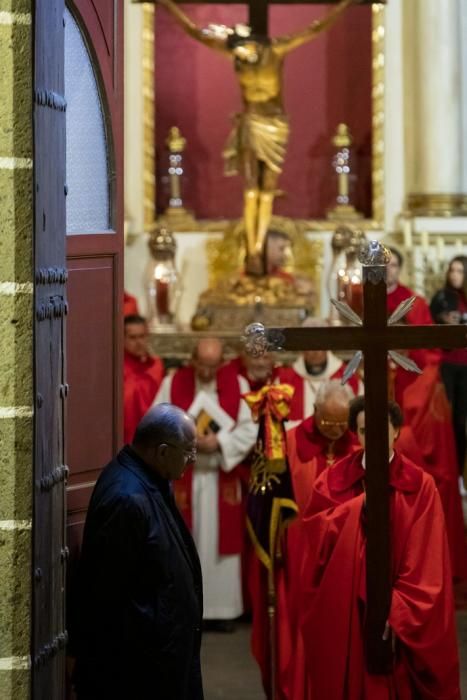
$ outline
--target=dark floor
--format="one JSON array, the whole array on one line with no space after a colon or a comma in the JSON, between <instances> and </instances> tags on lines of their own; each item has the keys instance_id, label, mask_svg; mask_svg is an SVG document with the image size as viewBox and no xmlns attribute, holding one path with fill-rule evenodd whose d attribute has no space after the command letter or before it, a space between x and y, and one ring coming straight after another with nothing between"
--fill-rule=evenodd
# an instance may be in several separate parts
<instances>
[{"instance_id":1,"label":"dark floor","mask_svg":"<svg viewBox=\"0 0 467 700\"><path fill-rule=\"evenodd\" d=\"M255 663L251 656L249 643L250 629L248 625L240 625L234 634L205 633L203 639L203 672L205 688L205 700L264 700L258 671ZM463 611L457 614L461 657L462 679L462 698L467 699L467 611Z\"/></svg>"},{"instance_id":2,"label":"dark floor","mask_svg":"<svg viewBox=\"0 0 467 700\"><path fill-rule=\"evenodd\" d=\"M245 624L237 625L236 631L232 634L212 633L203 633L203 652L202 657L205 700L263 700L264 698L257 666L250 653L250 627Z\"/></svg>"}]
</instances>

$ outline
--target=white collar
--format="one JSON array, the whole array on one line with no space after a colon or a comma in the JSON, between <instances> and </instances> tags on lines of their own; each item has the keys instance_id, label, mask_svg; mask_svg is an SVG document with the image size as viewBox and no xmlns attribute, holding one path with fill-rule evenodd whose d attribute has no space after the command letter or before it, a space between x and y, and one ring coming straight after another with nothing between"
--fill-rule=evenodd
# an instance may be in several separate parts
<instances>
[{"instance_id":1,"label":"white collar","mask_svg":"<svg viewBox=\"0 0 467 700\"><path fill-rule=\"evenodd\" d=\"M362 466L366 471L366 452L364 452L362 458ZM391 463L393 459L395 454L393 449L389 459L389 463Z\"/></svg>"},{"instance_id":2,"label":"white collar","mask_svg":"<svg viewBox=\"0 0 467 700\"><path fill-rule=\"evenodd\" d=\"M303 355L299 356L293 365L293 368L299 376L311 382L319 382L325 379L329 379L331 377L339 370L343 363L333 352L328 351L327 356L327 361L326 366L322 373L316 375L312 375L307 372Z\"/></svg>"},{"instance_id":3,"label":"white collar","mask_svg":"<svg viewBox=\"0 0 467 700\"><path fill-rule=\"evenodd\" d=\"M203 391L204 391L209 394L211 393L215 393L217 390L217 383L215 379L207 383L203 382L201 382L197 377L195 383L197 393L198 392Z\"/></svg>"}]
</instances>

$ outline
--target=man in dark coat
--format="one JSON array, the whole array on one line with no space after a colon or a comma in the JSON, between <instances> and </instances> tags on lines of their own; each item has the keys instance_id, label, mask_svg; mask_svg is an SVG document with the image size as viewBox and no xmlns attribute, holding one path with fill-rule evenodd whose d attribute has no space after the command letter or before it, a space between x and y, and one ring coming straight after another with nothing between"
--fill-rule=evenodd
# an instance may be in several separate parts
<instances>
[{"instance_id":1,"label":"man in dark coat","mask_svg":"<svg viewBox=\"0 0 467 700\"><path fill-rule=\"evenodd\" d=\"M202 580L200 564L194 543L175 504L169 481L178 478L196 458L196 433L193 421L186 413L169 404L162 404L150 410L138 425L132 446L127 445L103 471L94 489L86 520L78 581L75 648L76 658L75 683L79 700L203 700L200 661L202 606Z\"/></svg>"}]
</instances>

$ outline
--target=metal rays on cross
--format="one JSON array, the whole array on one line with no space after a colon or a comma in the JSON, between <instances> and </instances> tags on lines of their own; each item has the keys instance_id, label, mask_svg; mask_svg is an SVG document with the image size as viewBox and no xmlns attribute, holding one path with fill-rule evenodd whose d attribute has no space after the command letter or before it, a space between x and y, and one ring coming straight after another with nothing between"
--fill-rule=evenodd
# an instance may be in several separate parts
<instances>
[{"instance_id":1,"label":"metal rays on cross","mask_svg":"<svg viewBox=\"0 0 467 700\"><path fill-rule=\"evenodd\" d=\"M388 355L394 362L405 370L420 374L423 372L415 362L408 357L401 354L394 350L388 350ZM332 299L331 302L343 317L347 319L353 326L362 326L364 321L349 307L347 303ZM388 326L395 325L398 321L402 320L411 309L416 301L416 297L414 296L400 303L388 320ZM354 355L347 365L342 378L342 384L346 384L358 369L363 358L363 352L359 350Z\"/></svg>"},{"instance_id":2,"label":"metal rays on cross","mask_svg":"<svg viewBox=\"0 0 467 700\"><path fill-rule=\"evenodd\" d=\"M254 356L259 356L270 350L282 350L283 334L279 331L270 331L266 334L266 329L261 323L255 322L247 327L243 338L247 352ZM359 256L359 261L364 265L371 267L387 265L391 255L389 250L383 245L374 240L362 247ZM330 301L340 314L344 318L356 327L363 327L363 319L345 302L334 299ZM401 302L389 318L387 322L388 326L393 326L403 319L412 308L416 300L416 295ZM423 372L414 361L394 350L388 350L389 357L399 366L405 370L419 374ZM346 384L358 369L363 358L363 352L358 350L347 365L342 378L342 384ZM374 271L369 277L369 281L376 284L382 279L378 271Z\"/></svg>"}]
</instances>

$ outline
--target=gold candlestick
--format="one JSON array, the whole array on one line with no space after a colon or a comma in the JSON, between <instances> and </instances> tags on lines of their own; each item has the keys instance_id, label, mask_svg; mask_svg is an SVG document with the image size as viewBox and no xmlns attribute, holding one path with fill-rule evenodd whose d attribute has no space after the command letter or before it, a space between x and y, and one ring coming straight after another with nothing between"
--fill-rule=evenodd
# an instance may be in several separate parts
<instances>
[{"instance_id":1,"label":"gold candlestick","mask_svg":"<svg viewBox=\"0 0 467 700\"><path fill-rule=\"evenodd\" d=\"M168 171L170 187L170 194L169 205L165 211L164 216L173 230L185 230L190 228L196 223L191 213L185 208L183 200L183 178L184 172L183 155L186 145L186 140L181 133L179 127L173 126L170 130L167 138L165 142L169 151L169 166Z\"/></svg>"},{"instance_id":2,"label":"gold candlestick","mask_svg":"<svg viewBox=\"0 0 467 700\"><path fill-rule=\"evenodd\" d=\"M186 140L182 135L178 127L174 126L170 129L166 142L169 150L169 163L170 195L169 206L167 213L172 209L183 209L181 179L183 175L183 154L186 144Z\"/></svg>"},{"instance_id":3,"label":"gold candlestick","mask_svg":"<svg viewBox=\"0 0 467 700\"><path fill-rule=\"evenodd\" d=\"M351 163L351 147L353 142L348 126L344 123L340 123L332 140L332 143L336 150L333 161L333 167L337 177L337 193L336 204L327 214L327 218L333 220L356 220L364 217L357 211L351 203L350 191Z\"/></svg>"}]
</instances>

